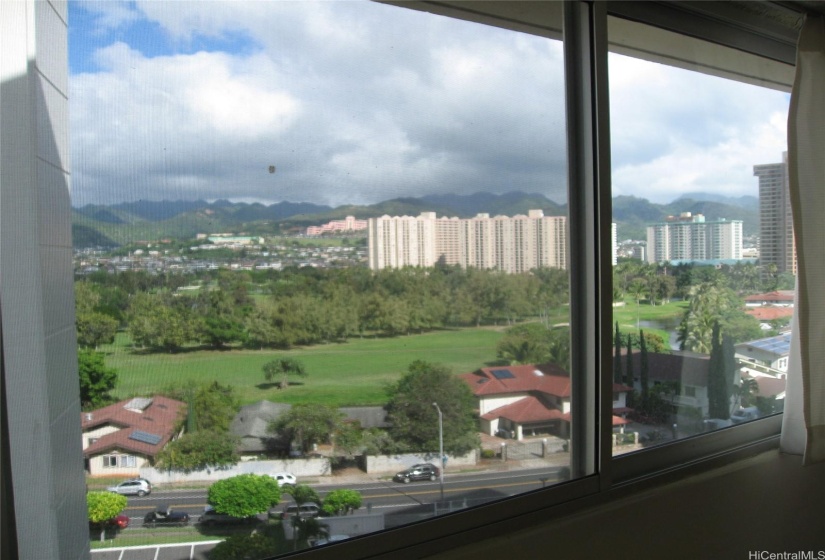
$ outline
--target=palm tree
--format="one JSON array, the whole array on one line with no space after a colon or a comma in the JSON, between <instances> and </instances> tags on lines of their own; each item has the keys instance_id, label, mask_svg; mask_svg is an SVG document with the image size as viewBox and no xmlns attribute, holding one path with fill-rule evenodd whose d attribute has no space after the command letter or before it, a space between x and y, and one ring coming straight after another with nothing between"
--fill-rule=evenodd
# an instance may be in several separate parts
<instances>
[{"instance_id":1,"label":"palm tree","mask_svg":"<svg viewBox=\"0 0 825 560\"><path fill-rule=\"evenodd\" d=\"M639 328L639 312L640 302L647 289L644 278L639 277L634 279L630 285L629 290L631 294L635 300L637 305L637 323L636 327Z\"/></svg>"},{"instance_id":2,"label":"palm tree","mask_svg":"<svg viewBox=\"0 0 825 560\"><path fill-rule=\"evenodd\" d=\"M277 376L281 375L280 388L285 390L288 386L288 378L290 375L307 376L303 363L293 358L280 358L264 364L263 369L264 374L267 381L270 381Z\"/></svg>"}]
</instances>

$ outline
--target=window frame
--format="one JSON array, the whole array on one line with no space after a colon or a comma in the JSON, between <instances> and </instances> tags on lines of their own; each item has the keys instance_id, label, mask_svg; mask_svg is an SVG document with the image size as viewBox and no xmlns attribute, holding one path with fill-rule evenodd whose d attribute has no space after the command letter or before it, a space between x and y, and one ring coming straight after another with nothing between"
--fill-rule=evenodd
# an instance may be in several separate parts
<instances>
[{"instance_id":1,"label":"window frame","mask_svg":"<svg viewBox=\"0 0 825 560\"><path fill-rule=\"evenodd\" d=\"M376 557L392 552L394 558L417 558L513 531L617 499L656 484L664 484L698 472L702 472L777 447L783 416L779 414L620 456L612 456L612 274L601 274L612 269L612 219L610 167L607 17L616 16L681 33L723 46L730 46L789 64L788 37L765 39L764 35L717 21L712 26L699 25L709 16L694 14L681 26L684 8L664 7L657 3L565 1L564 6L565 87L567 108L568 185L568 197L571 338L581 344L571 344L571 370L585 372L572 378L575 415L572 422L571 461L572 481L489 504L357 539L368 539ZM492 21L472 10L462 11L452 2L391 3L545 36L553 36L552 26L525 27L524 22ZM345 542L313 552L312 558L342 558L357 550L357 542Z\"/></svg>"},{"instance_id":2,"label":"window frame","mask_svg":"<svg viewBox=\"0 0 825 560\"><path fill-rule=\"evenodd\" d=\"M286 556L321 558L365 558L393 554L394 559L417 558L547 521L589 507L598 506L655 484L660 484L776 447L783 416L777 415L618 457L612 457L612 393L609 309L613 275L600 273L611 269L610 157L607 64L607 15L614 15L702 38L790 64L786 39L725 22L724 17L704 30L690 16L690 3L587 2L575 0L564 3L569 182L579 187L570 191L570 234L571 314L579 319L571 326L571 335L583 343L572 348L572 367L585 373L574 377L573 473L579 477L558 485L410 525ZM397 5L558 39L561 32L557 27L484 12L512 2L390 2ZM0 416L3 423L2 468L4 536L18 537L13 524L28 524L23 515L15 515L10 472L6 385L3 379ZM26 151L33 147L31 126L21 126ZM4 539L3 551L17 550L17 544ZM678 9L680 18L660 15L668 10ZM27 119L32 110L25 106L19 113ZM78 443L66 440L61 444L67 448ZM41 352L35 352L36 361L45 361Z\"/></svg>"}]
</instances>

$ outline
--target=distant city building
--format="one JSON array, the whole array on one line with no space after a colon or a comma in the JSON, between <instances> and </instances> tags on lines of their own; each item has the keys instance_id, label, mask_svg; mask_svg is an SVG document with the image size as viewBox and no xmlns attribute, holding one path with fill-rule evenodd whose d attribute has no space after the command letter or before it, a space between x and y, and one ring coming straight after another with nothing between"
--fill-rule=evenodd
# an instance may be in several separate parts
<instances>
[{"instance_id":1,"label":"distant city building","mask_svg":"<svg viewBox=\"0 0 825 560\"><path fill-rule=\"evenodd\" d=\"M437 217L435 212L423 212L417 217L405 216L370 218L368 227L369 267L374 270L390 267L417 266L428 267L440 262L449 265L501 270L510 273L524 272L541 267L567 268L567 233L566 218L561 216L545 217L542 210L529 210L528 215L490 217L486 212L469 219Z\"/></svg>"},{"instance_id":2,"label":"distant city building","mask_svg":"<svg viewBox=\"0 0 825 560\"><path fill-rule=\"evenodd\" d=\"M742 258L743 224L741 220L729 220L707 221L703 215L686 212L678 216L671 216L664 222L647 227L647 262L652 263L660 263L666 261L691 261L738 260Z\"/></svg>"},{"instance_id":3,"label":"distant city building","mask_svg":"<svg viewBox=\"0 0 825 560\"><path fill-rule=\"evenodd\" d=\"M793 228L793 221L788 184L787 152L785 152L781 163L754 165L754 175L759 178L760 243L759 254L763 272L768 270L771 265L775 265L778 273L789 272L796 275L796 252Z\"/></svg>"},{"instance_id":4,"label":"distant city building","mask_svg":"<svg viewBox=\"0 0 825 560\"><path fill-rule=\"evenodd\" d=\"M648 260L647 259L647 249L646 245L638 244L631 247L632 258L644 261Z\"/></svg>"},{"instance_id":5,"label":"distant city building","mask_svg":"<svg viewBox=\"0 0 825 560\"><path fill-rule=\"evenodd\" d=\"M358 220L353 216L346 216L345 220L334 220L320 226L311 226L307 228L306 235L311 236L315 236L338 231L358 231L367 229L368 225L367 220Z\"/></svg>"}]
</instances>

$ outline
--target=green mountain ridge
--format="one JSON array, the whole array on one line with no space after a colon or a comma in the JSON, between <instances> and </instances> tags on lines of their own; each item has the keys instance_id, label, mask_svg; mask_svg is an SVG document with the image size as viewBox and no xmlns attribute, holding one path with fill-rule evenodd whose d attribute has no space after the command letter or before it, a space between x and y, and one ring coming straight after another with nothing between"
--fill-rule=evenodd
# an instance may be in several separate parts
<instances>
[{"instance_id":1,"label":"green mountain ridge","mask_svg":"<svg viewBox=\"0 0 825 560\"><path fill-rule=\"evenodd\" d=\"M567 214L567 205L557 203L538 193L511 192L500 195L483 192L469 195L430 195L418 198L397 198L370 205L345 205L334 208L315 204L282 202L270 205L226 201L142 201L112 205L91 205L73 210L73 243L76 248L123 245L140 241L150 241L171 238L181 239L194 238L197 233L226 233L260 235L295 234L312 225L318 225L350 215L363 219L385 215L405 215L416 216L425 211L434 211L439 216L472 217L479 213L510 216L527 213L531 209L542 209L547 216ZM700 201L701 193L693 193L698 198L682 198L664 205L633 196L618 196L613 199L613 218L617 225L619 239L645 239L647 226L683 212L701 213L709 220L743 220L745 236L758 233L758 206L740 199L728 199L739 203L731 205L717 195L709 195Z\"/></svg>"}]
</instances>

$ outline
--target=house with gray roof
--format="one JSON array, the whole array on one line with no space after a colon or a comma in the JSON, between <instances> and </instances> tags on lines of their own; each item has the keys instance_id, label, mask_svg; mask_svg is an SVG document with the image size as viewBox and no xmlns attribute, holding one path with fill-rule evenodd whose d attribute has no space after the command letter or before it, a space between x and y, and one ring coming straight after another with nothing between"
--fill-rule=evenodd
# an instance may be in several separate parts
<instances>
[{"instance_id":1,"label":"house with gray roof","mask_svg":"<svg viewBox=\"0 0 825 560\"><path fill-rule=\"evenodd\" d=\"M291 405L264 400L240 408L230 425L230 432L241 440L238 449L239 454L244 457L282 453L288 450L289 442L277 435L269 432L268 428L270 423L292 408Z\"/></svg>"}]
</instances>

